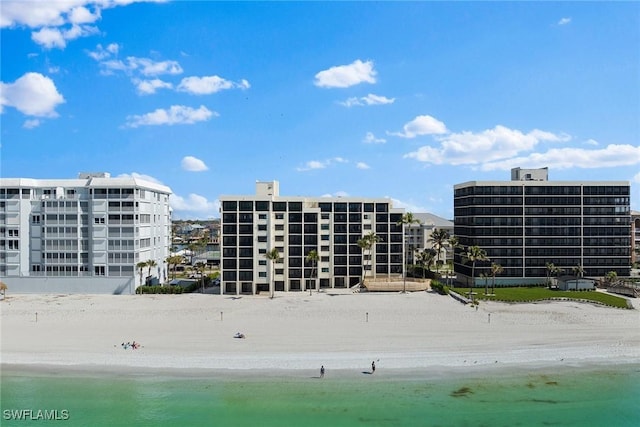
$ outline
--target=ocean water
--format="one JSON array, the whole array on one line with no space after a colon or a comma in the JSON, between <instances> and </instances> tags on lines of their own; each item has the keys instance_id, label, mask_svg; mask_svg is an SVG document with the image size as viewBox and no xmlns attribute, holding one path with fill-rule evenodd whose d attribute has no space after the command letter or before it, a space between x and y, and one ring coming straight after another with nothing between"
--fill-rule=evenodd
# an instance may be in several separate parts
<instances>
[{"instance_id":1,"label":"ocean water","mask_svg":"<svg viewBox=\"0 0 640 427\"><path fill-rule=\"evenodd\" d=\"M417 426L640 426L640 365L623 365L608 369L597 368L539 369L530 372L472 371L457 371L449 375L426 373L400 377L379 372L374 375L356 373L346 376L328 370L324 379L304 374L255 378L245 375L221 375L209 374L205 377L149 374L133 375L43 374L6 371L2 373L0 406L2 410L1 426L57 425L68 426Z\"/></svg>"}]
</instances>

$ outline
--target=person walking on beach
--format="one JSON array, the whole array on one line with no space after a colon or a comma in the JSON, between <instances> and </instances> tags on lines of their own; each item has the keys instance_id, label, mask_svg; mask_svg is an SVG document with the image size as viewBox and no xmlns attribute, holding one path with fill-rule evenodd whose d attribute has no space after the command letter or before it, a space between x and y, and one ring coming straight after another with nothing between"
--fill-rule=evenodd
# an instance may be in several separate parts
<instances>
[{"instance_id":1,"label":"person walking on beach","mask_svg":"<svg viewBox=\"0 0 640 427\"><path fill-rule=\"evenodd\" d=\"M372 361L371 368L371 372L372 374L375 373L375 369L376 369L375 365L375 361Z\"/></svg>"},{"instance_id":2,"label":"person walking on beach","mask_svg":"<svg viewBox=\"0 0 640 427\"><path fill-rule=\"evenodd\" d=\"M320 378L324 378L325 370L324 366L322 364L320 371Z\"/></svg>"}]
</instances>

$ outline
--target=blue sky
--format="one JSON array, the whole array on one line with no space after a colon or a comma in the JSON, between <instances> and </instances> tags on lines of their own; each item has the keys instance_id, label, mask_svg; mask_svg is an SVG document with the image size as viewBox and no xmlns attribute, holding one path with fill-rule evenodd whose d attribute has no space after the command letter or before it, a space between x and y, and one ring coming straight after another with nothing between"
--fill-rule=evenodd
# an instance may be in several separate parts
<instances>
[{"instance_id":1,"label":"blue sky","mask_svg":"<svg viewBox=\"0 0 640 427\"><path fill-rule=\"evenodd\" d=\"M134 0L1 1L1 126L0 177L75 178L79 172L102 171L117 175L141 176L170 186L175 219L218 217L218 197L223 194L254 194L255 181L279 180L281 195L390 197L398 207L453 218L452 185L471 180L509 180L511 167L549 167L550 180L620 180L632 182L632 209L640 210L640 3L578 2L316 2L216 2L206 1L138 2Z\"/></svg>"}]
</instances>

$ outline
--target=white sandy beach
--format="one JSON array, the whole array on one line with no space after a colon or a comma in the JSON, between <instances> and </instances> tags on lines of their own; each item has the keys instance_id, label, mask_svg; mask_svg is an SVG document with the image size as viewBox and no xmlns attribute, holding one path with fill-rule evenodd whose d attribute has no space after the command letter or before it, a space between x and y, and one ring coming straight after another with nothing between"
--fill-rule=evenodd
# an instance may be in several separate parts
<instances>
[{"instance_id":1,"label":"white sandy beach","mask_svg":"<svg viewBox=\"0 0 640 427\"><path fill-rule=\"evenodd\" d=\"M273 300L265 296L165 295L110 296L104 295L9 295L6 301L1 301L1 362L4 367L21 365L71 367L112 370L136 368L167 369L178 368L224 370L258 369L264 372L279 370L318 369L323 364L327 369L364 370L375 360L379 371L390 369L443 369L470 366L536 366L623 363L640 361L640 305L634 300L635 310L622 310L578 302L558 301L531 304L481 303L479 310L459 303L450 297L424 292L408 293L370 293L354 294L347 290L318 293L277 293ZM123 349L121 343L135 340L143 346L137 350ZM232 338L236 332L245 333L246 339Z\"/></svg>"}]
</instances>

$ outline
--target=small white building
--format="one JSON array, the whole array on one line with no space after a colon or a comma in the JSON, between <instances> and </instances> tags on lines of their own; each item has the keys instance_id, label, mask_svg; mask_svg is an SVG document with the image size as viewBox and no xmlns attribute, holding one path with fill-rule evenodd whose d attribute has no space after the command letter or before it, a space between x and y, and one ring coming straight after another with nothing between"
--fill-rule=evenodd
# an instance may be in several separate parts
<instances>
[{"instance_id":1,"label":"small white building","mask_svg":"<svg viewBox=\"0 0 640 427\"><path fill-rule=\"evenodd\" d=\"M576 276L563 276L557 279L558 289L565 291L574 291L595 290L596 288L595 282L593 279L574 277Z\"/></svg>"}]
</instances>

